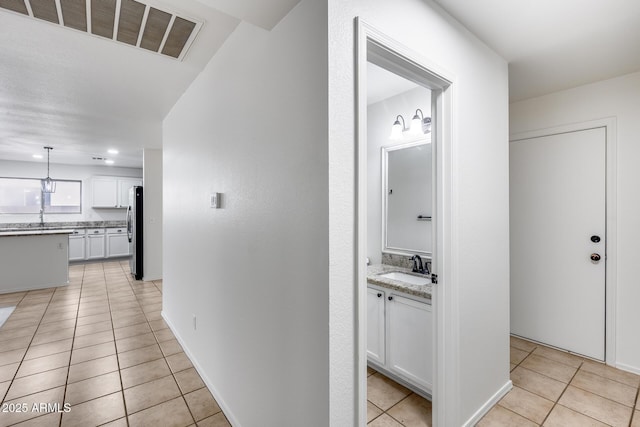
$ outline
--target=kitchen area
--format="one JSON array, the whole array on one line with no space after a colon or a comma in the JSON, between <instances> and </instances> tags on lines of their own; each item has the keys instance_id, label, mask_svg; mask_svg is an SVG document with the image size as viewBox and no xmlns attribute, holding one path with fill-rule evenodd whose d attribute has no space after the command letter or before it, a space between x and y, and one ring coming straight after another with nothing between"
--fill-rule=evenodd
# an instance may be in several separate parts
<instances>
[{"instance_id":1,"label":"kitchen area","mask_svg":"<svg viewBox=\"0 0 640 427\"><path fill-rule=\"evenodd\" d=\"M97 161L91 159L83 164L60 164L71 157L63 151L47 150L51 156L50 160L36 151L33 161L0 160L0 262L3 273L0 279L0 294L67 285L69 264L128 260L135 279L142 280L144 260L143 211L143 168L96 165ZM157 223L158 214L151 209L149 222L152 230ZM137 160L123 159L122 163L134 166L142 163L142 156ZM117 159L117 151L112 148L106 155ZM156 186L161 188L161 176L154 176ZM159 255L151 252L155 259L150 261L151 268ZM150 271L157 278L161 273ZM151 171L161 171L161 165ZM151 205L153 209L153 184ZM156 157L161 160L161 151Z\"/></svg>"}]
</instances>

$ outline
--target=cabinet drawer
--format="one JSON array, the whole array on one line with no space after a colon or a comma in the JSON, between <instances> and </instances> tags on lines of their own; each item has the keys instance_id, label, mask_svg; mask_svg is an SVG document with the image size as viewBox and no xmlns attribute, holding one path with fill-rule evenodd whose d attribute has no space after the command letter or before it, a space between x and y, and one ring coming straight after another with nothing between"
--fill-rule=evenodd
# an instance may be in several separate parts
<instances>
[{"instance_id":1,"label":"cabinet drawer","mask_svg":"<svg viewBox=\"0 0 640 427\"><path fill-rule=\"evenodd\" d=\"M87 229L87 235L92 235L105 234L105 229L103 228L94 228L92 229Z\"/></svg>"},{"instance_id":2,"label":"cabinet drawer","mask_svg":"<svg viewBox=\"0 0 640 427\"><path fill-rule=\"evenodd\" d=\"M127 231L125 226L120 228L109 228L106 230L107 234L126 234Z\"/></svg>"}]
</instances>

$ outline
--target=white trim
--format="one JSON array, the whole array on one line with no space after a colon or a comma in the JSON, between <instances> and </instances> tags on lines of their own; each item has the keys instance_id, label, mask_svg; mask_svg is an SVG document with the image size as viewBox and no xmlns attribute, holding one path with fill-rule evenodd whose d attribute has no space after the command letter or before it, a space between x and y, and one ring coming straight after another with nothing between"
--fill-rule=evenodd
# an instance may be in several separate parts
<instances>
[{"instance_id":1,"label":"white trim","mask_svg":"<svg viewBox=\"0 0 640 427\"><path fill-rule=\"evenodd\" d=\"M476 425L485 414L499 402L501 398L505 396L513 387L511 379L509 380L483 405L462 425L465 427L471 427Z\"/></svg>"},{"instance_id":2,"label":"white trim","mask_svg":"<svg viewBox=\"0 0 640 427\"><path fill-rule=\"evenodd\" d=\"M86 14L87 34L93 35L92 31L91 6L91 0L86 0Z\"/></svg>"},{"instance_id":3,"label":"white trim","mask_svg":"<svg viewBox=\"0 0 640 427\"><path fill-rule=\"evenodd\" d=\"M116 0L116 5L114 19L113 34L112 39L117 42L117 38L119 30L119 22L121 11L121 0Z\"/></svg>"},{"instance_id":4,"label":"white trim","mask_svg":"<svg viewBox=\"0 0 640 427\"><path fill-rule=\"evenodd\" d=\"M618 363L613 366L618 369L640 375L640 368L639 368L621 363Z\"/></svg>"},{"instance_id":5,"label":"white trim","mask_svg":"<svg viewBox=\"0 0 640 427\"><path fill-rule=\"evenodd\" d=\"M140 25L140 29L138 34L138 38L136 43L136 47L140 48L141 41L143 37L144 32L148 18L150 7L147 3L143 14L143 18Z\"/></svg>"},{"instance_id":6,"label":"white trim","mask_svg":"<svg viewBox=\"0 0 640 427\"><path fill-rule=\"evenodd\" d=\"M60 0L55 0L56 10L59 22L59 26L60 25L64 26L64 19L62 13L62 8L60 2Z\"/></svg>"},{"instance_id":7,"label":"white trim","mask_svg":"<svg viewBox=\"0 0 640 427\"><path fill-rule=\"evenodd\" d=\"M28 13L28 17L29 16L33 18L34 16L32 8L29 0L23 0L25 1L25 5L27 9Z\"/></svg>"},{"instance_id":8,"label":"white trim","mask_svg":"<svg viewBox=\"0 0 640 427\"><path fill-rule=\"evenodd\" d=\"M453 133L453 83L456 79L453 74L382 33L359 18L356 18L356 149L356 207L356 296L357 336L356 375L357 387L356 406L359 425L366 425L366 220L366 187L367 183L366 134L366 65L368 60L391 71L432 90L432 118L433 122L432 145L432 154L436 172L434 178L435 191L434 240L433 272L439 275L439 284L433 287L434 337L433 426L459 425L459 398L461 389L458 379L459 359L459 342L458 275L454 267L457 263L455 224L456 213L455 156Z\"/></svg>"},{"instance_id":9,"label":"white trim","mask_svg":"<svg viewBox=\"0 0 640 427\"><path fill-rule=\"evenodd\" d=\"M189 359L218 404L226 418L232 426L239 426L240 424L228 405L220 393L206 374L205 371L188 347L185 342L178 333L177 330L168 318L163 310L161 314L162 317L183 349Z\"/></svg>"},{"instance_id":10,"label":"white trim","mask_svg":"<svg viewBox=\"0 0 640 427\"><path fill-rule=\"evenodd\" d=\"M624 370L634 369L624 365L620 365L616 362L617 300L617 173L617 122L616 117L606 117L599 119L591 120L512 134L510 136L510 143L532 138L604 127L606 134L606 274L606 292L605 321L606 325L605 336L605 364L612 366L624 366Z\"/></svg>"},{"instance_id":11,"label":"white trim","mask_svg":"<svg viewBox=\"0 0 640 427\"><path fill-rule=\"evenodd\" d=\"M169 34L173 27L176 17L175 13L171 17L164 34L160 45L157 51L159 53L161 53L165 45L168 38Z\"/></svg>"}]
</instances>

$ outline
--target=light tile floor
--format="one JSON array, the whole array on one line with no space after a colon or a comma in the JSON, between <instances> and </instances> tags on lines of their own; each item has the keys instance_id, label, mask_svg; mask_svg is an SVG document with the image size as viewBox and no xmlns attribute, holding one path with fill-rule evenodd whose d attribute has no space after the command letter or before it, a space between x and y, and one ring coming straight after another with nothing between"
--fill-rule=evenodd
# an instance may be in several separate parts
<instances>
[{"instance_id":1,"label":"light tile floor","mask_svg":"<svg viewBox=\"0 0 640 427\"><path fill-rule=\"evenodd\" d=\"M367 371L367 420L368 426L375 427L426 427L432 425L432 409L431 402L369 367Z\"/></svg>"},{"instance_id":2,"label":"light tile floor","mask_svg":"<svg viewBox=\"0 0 640 427\"><path fill-rule=\"evenodd\" d=\"M564 352L511 336L511 378L514 388L478 423L478 427L508 426L555 426L564 427L603 426L640 427L640 404L638 396L638 389L640 385L640 376Z\"/></svg>"},{"instance_id":3,"label":"light tile floor","mask_svg":"<svg viewBox=\"0 0 640 427\"><path fill-rule=\"evenodd\" d=\"M167 426L230 426L227 420L161 316L162 296L162 282L141 282L132 279L127 261L76 265L70 267L70 285L63 287L0 295L0 307L17 306L0 331L0 426L18 425L23 426L139 426L144 425ZM69 405L70 411L64 412L64 403Z\"/></svg>"}]
</instances>

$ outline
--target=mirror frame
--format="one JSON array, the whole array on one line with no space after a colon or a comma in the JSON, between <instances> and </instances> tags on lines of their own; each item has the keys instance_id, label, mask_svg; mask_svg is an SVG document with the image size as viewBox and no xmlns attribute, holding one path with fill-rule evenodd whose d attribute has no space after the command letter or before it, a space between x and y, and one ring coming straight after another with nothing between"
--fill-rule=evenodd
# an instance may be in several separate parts
<instances>
[{"instance_id":1,"label":"mirror frame","mask_svg":"<svg viewBox=\"0 0 640 427\"><path fill-rule=\"evenodd\" d=\"M381 169L382 213L382 240L382 253L408 256L412 256L416 254L431 259L434 251L425 251L413 249L390 247L387 242L388 238L387 228L388 206L388 161L389 153L398 150L431 144L431 133L424 136L420 136L415 139L396 144L383 146L381 149ZM427 165L433 169L433 158L431 164ZM433 223L431 219L432 226L433 228Z\"/></svg>"}]
</instances>

